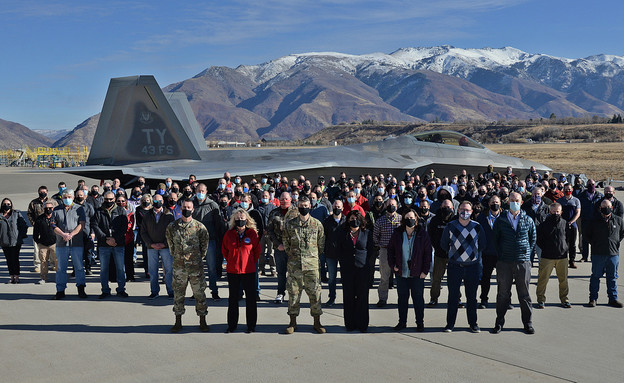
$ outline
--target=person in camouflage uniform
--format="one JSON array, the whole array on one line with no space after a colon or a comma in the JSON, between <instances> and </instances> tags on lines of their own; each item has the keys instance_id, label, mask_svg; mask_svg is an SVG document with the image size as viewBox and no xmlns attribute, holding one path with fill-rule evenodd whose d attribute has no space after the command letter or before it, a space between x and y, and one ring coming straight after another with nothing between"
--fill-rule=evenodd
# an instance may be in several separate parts
<instances>
[{"instance_id":1,"label":"person in camouflage uniform","mask_svg":"<svg viewBox=\"0 0 624 383\"><path fill-rule=\"evenodd\" d=\"M267 228L267 233L273 245L277 276L277 295L274 303L282 304L286 290L288 257L284 249L282 234L284 230L285 222L298 216L297 208L291 204L292 199L288 192L283 192L280 196L280 206L269 213Z\"/></svg>"},{"instance_id":2,"label":"person in camouflage uniform","mask_svg":"<svg viewBox=\"0 0 624 383\"><path fill-rule=\"evenodd\" d=\"M323 226L321 222L310 216L310 200L304 196L299 200L298 207L299 215L285 222L282 238L285 251L288 257L287 267L288 271L287 284L289 299L288 313L290 317L290 323L286 330L286 334L292 334L296 329L296 319L300 311L300 299L304 288L310 301L310 312L314 319L314 328L317 333L324 333L325 331L320 322L321 308L321 288L319 270L319 254L323 252L325 239Z\"/></svg>"},{"instance_id":3,"label":"person in camouflage uniform","mask_svg":"<svg viewBox=\"0 0 624 383\"><path fill-rule=\"evenodd\" d=\"M205 332L210 330L206 322L207 309L205 291L206 285L203 267L203 258L208 248L209 236L206 228L202 223L192 218L194 208L192 200L185 200L182 204L182 217L168 225L166 232L166 237L173 260L173 277L174 303L173 310L176 316L176 321L170 332L179 332L182 326L181 317L185 312L184 303L187 286L190 283L196 303L196 311L200 319L200 329Z\"/></svg>"}]
</instances>

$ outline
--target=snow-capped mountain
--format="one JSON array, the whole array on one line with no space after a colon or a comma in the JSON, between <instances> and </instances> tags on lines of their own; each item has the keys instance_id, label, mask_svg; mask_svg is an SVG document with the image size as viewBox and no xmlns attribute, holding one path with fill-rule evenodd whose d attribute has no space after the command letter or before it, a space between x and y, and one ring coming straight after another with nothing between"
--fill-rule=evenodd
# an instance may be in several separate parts
<instances>
[{"instance_id":1,"label":"snow-capped mountain","mask_svg":"<svg viewBox=\"0 0 624 383\"><path fill-rule=\"evenodd\" d=\"M303 138L329 125L367 120L405 122L439 120L446 121L476 119L481 120L522 119L548 117L553 113L559 117L591 115L610 116L616 113L624 114L624 57L604 54L575 59L528 53L512 47L497 48L465 49L448 46L403 48L390 53L377 53L354 55L332 52L315 52L289 55L256 65L242 65L236 68L210 67L192 78L167 86L165 91L185 91L207 139L255 140L259 138Z\"/></svg>"}]
</instances>

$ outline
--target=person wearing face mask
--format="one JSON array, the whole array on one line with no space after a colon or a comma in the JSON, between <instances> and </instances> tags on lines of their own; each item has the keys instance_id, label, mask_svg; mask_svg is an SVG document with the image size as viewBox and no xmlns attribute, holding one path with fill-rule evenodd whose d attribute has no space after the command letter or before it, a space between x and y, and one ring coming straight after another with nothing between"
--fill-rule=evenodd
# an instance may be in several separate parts
<instances>
[{"instance_id":1,"label":"person wearing face mask","mask_svg":"<svg viewBox=\"0 0 624 383\"><path fill-rule=\"evenodd\" d=\"M208 231L210 240L209 241L208 251L206 255L207 260L212 259L216 256L217 248L216 237L217 239L217 234L215 230L215 226L211 223L211 212L218 208L218 204L210 198L207 192L207 186L203 183L199 183L196 188L195 193L192 199L194 206L193 218L198 221L202 222Z\"/></svg>"},{"instance_id":2,"label":"person wearing face mask","mask_svg":"<svg viewBox=\"0 0 624 383\"><path fill-rule=\"evenodd\" d=\"M230 207L230 216L238 209L244 209L254 222L256 232L257 232L260 239L264 234L265 228L262 217L259 211L255 209L251 201L251 197L249 193L244 193L241 197L240 203L238 208ZM256 300L259 301L261 300L260 295L260 287L259 280L257 272L255 276L256 284L256 294L254 295ZM243 289L241 287L241 300L242 298Z\"/></svg>"},{"instance_id":3,"label":"person wearing face mask","mask_svg":"<svg viewBox=\"0 0 624 383\"><path fill-rule=\"evenodd\" d=\"M141 191L139 187L134 187L136 188L133 188L130 196L127 201L129 205L131 205L133 210L137 210L136 209L140 204L140 202L142 195Z\"/></svg>"},{"instance_id":4,"label":"person wearing face mask","mask_svg":"<svg viewBox=\"0 0 624 383\"><path fill-rule=\"evenodd\" d=\"M378 288L378 295L379 299L377 303L377 307L383 307L387 304L390 279L392 271L388 262L388 252L387 248L391 237L395 229L399 227L401 223L401 217L397 212L397 201L393 199L388 199L385 203L385 214L375 221L373 231L373 239L374 243L379 249L379 260L380 280Z\"/></svg>"},{"instance_id":5,"label":"person wearing face mask","mask_svg":"<svg viewBox=\"0 0 624 383\"><path fill-rule=\"evenodd\" d=\"M584 232L584 227L590 224L595 216L600 212L593 206L604 198L603 194L596 189L596 184L593 179L589 179L586 184L586 188L580 194L578 198L581 203L581 216L577 223L579 226L579 231ZM582 261L587 263L589 260L589 244L582 234L580 237Z\"/></svg>"},{"instance_id":6,"label":"person wearing face mask","mask_svg":"<svg viewBox=\"0 0 624 383\"><path fill-rule=\"evenodd\" d=\"M399 331L407 328L408 301L411 294L416 318L417 332L424 332L424 281L430 267L432 248L428 233L419 223L415 211L411 210L402 217L401 224L392 234L387 247L388 263L391 269L396 274L397 284L399 320L394 330Z\"/></svg>"},{"instance_id":7,"label":"person wearing face mask","mask_svg":"<svg viewBox=\"0 0 624 383\"><path fill-rule=\"evenodd\" d=\"M419 206L416 210L417 214L417 218L421 221L421 225L422 224L424 229L427 230L430 220L436 215L430 212L430 206L427 200L420 202L420 208Z\"/></svg>"},{"instance_id":8,"label":"person wearing face mask","mask_svg":"<svg viewBox=\"0 0 624 383\"><path fill-rule=\"evenodd\" d=\"M482 273L482 250L486 247L487 241L485 233L482 227L478 222L471 220L472 212L472 202L466 201L461 203L458 213L458 219L451 221L443 231L440 245L448 254L447 278L449 291L448 298L446 325L444 329L445 332L452 332L455 326L460 295L460 288L463 280L466 296L466 311L468 323L472 333L479 333L480 329L477 323L477 291Z\"/></svg>"},{"instance_id":9,"label":"person wearing face mask","mask_svg":"<svg viewBox=\"0 0 624 383\"><path fill-rule=\"evenodd\" d=\"M577 268L575 263L577 231L577 221L580 217L581 211L581 205L580 200L572 195L573 191L571 184L566 184L563 189L564 193L564 196L556 201L561 205L562 209L561 217L567 222L566 232L566 236L568 243L569 267L572 268Z\"/></svg>"},{"instance_id":10,"label":"person wearing face mask","mask_svg":"<svg viewBox=\"0 0 624 383\"><path fill-rule=\"evenodd\" d=\"M617 308L622 308L622 303L617 300L617 279L618 275L617 271L619 263L620 244L624 237L624 220L614 213L612 202L608 199L604 199L600 205L600 213L594 217L590 224L585 227L584 235L591 246L592 266L592 273L590 278L589 291L589 302L587 307L596 307L600 284L600 278L606 274L606 281L607 293L609 300L607 305Z\"/></svg>"},{"instance_id":11,"label":"person wearing face mask","mask_svg":"<svg viewBox=\"0 0 624 383\"><path fill-rule=\"evenodd\" d=\"M178 194L176 193L172 193L165 197L165 208L169 210L173 215L175 219L177 219L181 218L182 214L181 207L178 203Z\"/></svg>"},{"instance_id":12,"label":"person wearing face mask","mask_svg":"<svg viewBox=\"0 0 624 383\"><path fill-rule=\"evenodd\" d=\"M128 220L127 229L125 233L123 245L124 253L124 267L126 282L135 282L134 263L134 259L133 259L135 244L134 237L135 215L134 211L128 203L127 198L123 195L117 195L116 202L117 206L121 207L125 210L127 219Z\"/></svg>"},{"instance_id":13,"label":"person wearing face mask","mask_svg":"<svg viewBox=\"0 0 624 383\"><path fill-rule=\"evenodd\" d=\"M95 215L95 210L90 204L86 203L86 194L82 189L75 192L74 204L75 203L82 206L85 212L85 224L83 230L83 263L86 275L92 275L91 267L97 263L93 255L95 246L94 240L96 238L91 229L91 222ZM75 277L75 269L71 274Z\"/></svg>"},{"instance_id":14,"label":"person wearing face mask","mask_svg":"<svg viewBox=\"0 0 624 383\"><path fill-rule=\"evenodd\" d=\"M149 194L151 194L151 190L149 186L149 185L146 184L146 181L144 177L139 177L138 180L138 186L142 195Z\"/></svg>"},{"instance_id":15,"label":"person wearing face mask","mask_svg":"<svg viewBox=\"0 0 624 383\"><path fill-rule=\"evenodd\" d=\"M445 249L441 247L442 234L448 223L454 219L455 214L451 200L443 200L435 216L430 221L427 230L434 250L433 267L431 278L430 301L426 307L433 307L437 306L441 290L441 282L446 271L448 260L448 254Z\"/></svg>"},{"instance_id":16,"label":"person wearing face mask","mask_svg":"<svg viewBox=\"0 0 624 383\"><path fill-rule=\"evenodd\" d=\"M423 186L422 186L418 188L417 193L414 199L413 203L414 207L420 207L420 206L423 201L427 201L430 207L433 202L433 200L429 199L427 194L427 190L428 189Z\"/></svg>"},{"instance_id":17,"label":"person wearing face mask","mask_svg":"<svg viewBox=\"0 0 624 383\"><path fill-rule=\"evenodd\" d=\"M256 222L245 209L239 208L232 213L229 225L229 229L225 234L222 243L222 253L227 262L227 273L229 294L228 301L227 324L228 324L227 333L234 332L237 328L239 316L239 294L241 286L245 293L246 299L246 313L247 333L255 332L257 319L256 284L257 271L256 266L261 252L260 241L256 227Z\"/></svg>"},{"instance_id":18,"label":"person wearing face mask","mask_svg":"<svg viewBox=\"0 0 624 383\"><path fill-rule=\"evenodd\" d=\"M365 215L365 211L364 210L361 206L357 205L357 199L354 191L349 191L346 196L343 212L346 216L350 211L355 210L359 211L363 216Z\"/></svg>"},{"instance_id":19,"label":"person wearing face mask","mask_svg":"<svg viewBox=\"0 0 624 383\"><path fill-rule=\"evenodd\" d=\"M98 245L100 261L101 266L100 271L101 293L99 299L105 299L111 295L111 290L109 286L109 270L112 257L115 266L117 285L117 296L122 297L128 297L125 288L126 278L125 278L124 255L125 236L128 229L128 219L125 208L115 205L115 195L111 192L107 192L103 194L104 201L101 207L97 210L91 226L96 236Z\"/></svg>"},{"instance_id":20,"label":"person wearing face mask","mask_svg":"<svg viewBox=\"0 0 624 383\"><path fill-rule=\"evenodd\" d=\"M532 308L529 287L531 276L531 265L530 256L536 242L536 231L534 222L521 208L522 197L516 192L510 194L510 210L502 213L494 224L493 229L494 242L497 250L498 260L496 267L497 275L497 292L496 307L497 317L492 333L500 333L505 323L505 315L511 302L511 287L515 280L518 298L520 302L521 316L525 333L533 335L535 331L532 324Z\"/></svg>"},{"instance_id":21,"label":"person wearing face mask","mask_svg":"<svg viewBox=\"0 0 624 383\"><path fill-rule=\"evenodd\" d=\"M56 201L58 207L63 205L62 198L62 194L67 188L66 183L62 181L58 183L58 193L55 193L51 198Z\"/></svg>"},{"instance_id":22,"label":"person wearing face mask","mask_svg":"<svg viewBox=\"0 0 624 383\"><path fill-rule=\"evenodd\" d=\"M15 284L19 283L20 270L19 255L24 238L27 238L27 230L28 226L20 211L13 208L13 202L9 199L5 197L0 205L0 244L6 259L10 279L7 283Z\"/></svg>"},{"instance_id":23,"label":"person wearing face mask","mask_svg":"<svg viewBox=\"0 0 624 383\"><path fill-rule=\"evenodd\" d=\"M82 232L86 221L84 208L77 204L73 203L74 195L74 191L65 189L63 192L63 205L57 207L53 210L51 224L56 235L56 249L58 264L56 275L56 294L54 299L64 299L67 282L67 268L70 256L71 257L75 272L79 297L83 298L87 298L85 290L86 284L85 273L83 263L83 237Z\"/></svg>"},{"instance_id":24,"label":"person wearing face mask","mask_svg":"<svg viewBox=\"0 0 624 383\"><path fill-rule=\"evenodd\" d=\"M313 329L320 334L325 333L325 328L321 325L320 318L322 314L321 303L321 283L319 273L319 256L324 250L325 237L322 223L310 216L310 202L306 197L302 197L298 203L298 216L285 222L282 238L284 250L288 257L288 265L287 285L289 294L288 313L291 321L285 330L286 334L292 334L297 328L296 319L300 311L299 303L303 289L305 290L310 302L310 312L314 320Z\"/></svg>"},{"instance_id":25,"label":"person wearing face mask","mask_svg":"<svg viewBox=\"0 0 624 383\"><path fill-rule=\"evenodd\" d=\"M190 283L195 301L196 312L199 317L199 327L202 332L208 332L210 329L206 322L207 308L205 291L206 287L203 260L207 252L209 237L208 231L202 223L192 218L194 208L191 200L184 200L182 204L182 217L176 220L167 226L165 234L172 258L172 286L174 294L174 302L173 309L176 320L170 331L177 334L182 328L182 316L185 312L184 302L187 288Z\"/></svg>"},{"instance_id":26,"label":"person wearing face mask","mask_svg":"<svg viewBox=\"0 0 624 383\"><path fill-rule=\"evenodd\" d=\"M150 278L149 273L149 261L148 248L149 248L143 239L141 233L141 229L143 222L144 217L152 210L152 198L150 194L144 194L140 200L140 204L136 208L135 213L137 232L136 238L137 246L140 245L141 247L142 261L144 272L145 278L148 279Z\"/></svg>"},{"instance_id":27,"label":"person wearing face mask","mask_svg":"<svg viewBox=\"0 0 624 383\"><path fill-rule=\"evenodd\" d=\"M269 215L268 222L267 231L270 237L273 246L277 275L277 293L275 303L279 304L283 303L286 290L286 282L288 258L286 254L283 242L283 236L284 226L286 221L297 217L298 211L296 206L292 204L292 200L289 192L284 192L279 196L280 206L272 211Z\"/></svg>"},{"instance_id":28,"label":"person wearing face mask","mask_svg":"<svg viewBox=\"0 0 624 383\"><path fill-rule=\"evenodd\" d=\"M87 198L87 203L88 203L96 210L100 208L103 201L103 197L99 193L99 186L97 185L92 185L91 190Z\"/></svg>"},{"instance_id":29,"label":"person wearing face mask","mask_svg":"<svg viewBox=\"0 0 624 383\"><path fill-rule=\"evenodd\" d=\"M562 218L562 206L558 203L552 203L549 208L550 213L546 220L537 227L537 244L542 250L542 255L540 260L536 293L537 297L537 309L544 309L546 300L545 291L554 267L559 283L559 296L562 307L567 308L571 307L568 297L568 271L567 260L568 244L566 232L567 232L567 225L565 219Z\"/></svg>"},{"instance_id":30,"label":"person wearing face mask","mask_svg":"<svg viewBox=\"0 0 624 383\"><path fill-rule=\"evenodd\" d=\"M505 210L509 209L509 189L506 187L501 187L498 192L498 197L499 195L500 199L501 208Z\"/></svg>"},{"instance_id":31,"label":"person wearing face mask","mask_svg":"<svg viewBox=\"0 0 624 383\"><path fill-rule=\"evenodd\" d=\"M480 224L484 231L486 239L486 247L482 249L482 263L483 267L482 276L480 282L481 289L480 298L480 303L478 308L483 309L488 308L489 294L491 286L491 277L497 262L497 255L493 235L493 227L495 222L501 215L502 210L500 204L500 197L496 196L492 196L489 201L489 209L483 212L478 216L477 221Z\"/></svg>"},{"instance_id":32,"label":"person wearing face mask","mask_svg":"<svg viewBox=\"0 0 624 383\"><path fill-rule=\"evenodd\" d=\"M56 201L48 197L48 190L46 186L40 186L38 189L38 196L29 203L27 211L27 217L29 222L31 226L34 226L36 219L43 214L44 210L44 206L48 201L52 201L56 207ZM34 268L34 272L39 273L41 272L40 267L40 261L38 255L38 244L34 242L33 264Z\"/></svg>"},{"instance_id":33,"label":"person wearing face mask","mask_svg":"<svg viewBox=\"0 0 624 383\"><path fill-rule=\"evenodd\" d=\"M359 206L366 212L370 210L370 206L369 202L367 198L370 195L364 190L361 182L356 182L353 191L355 193L356 203Z\"/></svg>"},{"instance_id":34,"label":"person wearing face mask","mask_svg":"<svg viewBox=\"0 0 624 383\"><path fill-rule=\"evenodd\" d=\"M550 179L548 185L548 189L545 193L544 196L552 201L556 201L560 198L564 196L563 191L558 188L558 184L556 180L554 179Z\"/></svg>"},{"instance_id":35,"label":"person wearing face mask","mask_svg":"<svg viewBox=\"0 0 624 383\"><path fill-rule=\"evenodd\" d=\"M337 253L337 257L340 263L341 282L343 287L343 309L345 326L347 331L359 330L361 332L367 332L369 321L369 269L374 267L376 253L371 231L366 228L366 223L363 215L357 211L351 211L342 221L332 234L335 245L334 249ZM327 242L331 240L326 236L326 250ZM327 232L327 221L326 223L326 234Z\"/></svg>"},{"instance_id":36,"label":"person wearing face mask","mask_svg":"<svg viewBox=\"0 0 624 383\"><path fill-rule=\"evenodd\" d=\"M443 201L448 200L452 203L454 212L455 210L456 212L459 206L459 202L453 199L450 190L449 186L442 186L437 193L437 198L431 205L431 211L436 214L441 205Z\"/></svg>"},{"instance_id":37,"label":"person wearing face mask","mask_svg":"<svg viewBox=\"0 0 624 383\"><path fill-rule=\"evenodd\" d=\"M600 208L602 201L607 200L611 202L612 208L612 213L620 217L620 218L624 218L624 206L621 201L619 201L614 195L616 189L612 186L606 186L604 189L604 197L595 204L595 213L600 213Z\"/></svg>"},{"instance_id":38,"label":"person wearing face mask","mask_svg":"<svg viewBox=\"0 0 624 383\"><path fill-rule=\"evenodd\" d=\"M262 276L267 275L265 268L266 264L269 264L269 275L273 277L277 276L275 269L275 260L273 256L273 248L270 236L266 230L260 238L261 254L258 264L258 268ZM269 190L262 192L261 199L257 210L261 215L263 227L268 227L268 221L270 213L277 207L271 203Z\"/></svg>"},{"instance_id":39,"label":"person wearing face mask","mask_svg":"<svg viewBox=\"0 0 624 383\"><path fill-rule=\"evenodd\" d=\"M531 218L532 218L535 225L537 227L549 216L549 206L546 199L543 197L544 193L544 188L541 186L536 186L533 190L532 197L523 203L521 209ZM538 244L531 254L531 263L533 267L535 264L535 257L540 258L542 252Z\"/></svg>"},{"instance_id":40,"label":"person wearing face mask","mask_svg":"<svg viewBox=\"0 0 624 383\"><path fill-rule=\"evenodd\" d=\"M154 195L154 196L157 195L165 196L167 193L166 194L167 189L166 185L163 183L159 183L156 191Z\"/></svg>"},{"instance_id":41,"label":"person wearing face mask","mask_svg":"<svg viewBox=\"0 0 624 383\"><path fill-rule=\"evenodd\" d=\"M341 200L336 200L333 205L332 214L322 221L324 230L325 240L324 250L321 254L320 259L320 271L321 281L329 284L329 299L325 305L327 307L331 307L335 304L336 292L337 269L339 252L339 237L340 231L345 221L345 216L343 213L343 204ZM327 277L326 269L330 277Z\"/></svg>"},{"instance_id":42,"label":"person wearing face mask","mask_svg":"<svg viewBox=\"0 0 624 383\"><path fill-rule=\"evenodd\" d=\"M55 270L57 265L56 254L56 236L53 228L51 224L52 220L52 214L55 204L51 200L44 203L44 210L42 214L38 216L33 225L33 242L37 244L38 254L41 266L40 273L40 280L38 283L43 284L47 283L48 263L51 259Z\"/></svg>"}]
</instances>

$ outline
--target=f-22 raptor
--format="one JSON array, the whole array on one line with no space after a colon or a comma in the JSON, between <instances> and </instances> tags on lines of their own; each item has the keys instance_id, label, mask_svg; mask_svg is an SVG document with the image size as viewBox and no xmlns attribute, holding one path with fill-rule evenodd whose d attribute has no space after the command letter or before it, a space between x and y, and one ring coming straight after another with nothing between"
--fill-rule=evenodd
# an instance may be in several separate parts
<instances>
[{"instance_id":1,"label":"f-22 raptor","mask_svg":"<svg viewBox=\"0 0 624 383\"><path fill-rule=\"evenodd\" d=\"M244 177L279 174L290 177L303 174L312 179L319 176L334 176L343 171L351 178L362 174L391 173L401 176L406 170L417 175L432 167L438 174L455 174L461 169L476 173L484 171L490 163L498 171L512 165L516 174L527 174L530 167L534 166L539 171L551 170L544 165L531 161L497 154L475 141L457 132L439 131L391 137L378 141L352 145L315 148L208 149L202 132L185 94L177 92L164 94L151 74L111 79L86 166L63 169L67 172L100 179L120 178L126 184L143 175L149 183L159 182L167 177L177 180L186 180L193 173L199 181L212 182L223 176L225 171Z\"/></svg>"}]
</instances>

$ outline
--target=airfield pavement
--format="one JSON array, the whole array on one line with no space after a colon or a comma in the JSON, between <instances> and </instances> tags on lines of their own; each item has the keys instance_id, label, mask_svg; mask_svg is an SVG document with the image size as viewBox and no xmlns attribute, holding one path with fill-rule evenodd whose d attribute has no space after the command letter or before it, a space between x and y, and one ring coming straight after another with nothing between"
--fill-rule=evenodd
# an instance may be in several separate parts
<instances>
[{"instance_id":1,"label":"airfield pavement","mask_svg":"<svg viewBox=\"0 0 624 383\"><path fill-rule=\"evenodd\" d=\"M579 269L571 269L569 277L571 310L558 306L557 280L553 274L548 286L546 310L534 310L533 322L537 333L524 335L515 291L512 295L515 306L506 316L507 323L502 333L495 335L488 333L495 321L494 307L478 311L481 334L469 333L464 311L460 309L454 333L444 333L446 310L446 290L444 286L438 307L425 310L425 333L416 333L413 310L409 312L407 329L398 333L391 330L398 320L396 290L390 290L389 306L381 309L375 307L378 292L370 290L370 327L368 333L347 333L343 326L340 283L336 306L324 310L321 320L328 332L323 335L314 334L305 293L297 332L292 335L280 335L288 321L287 304L277 305L272 302L276 292L276 278L260 277L262 300L259 304L257 333L244 334L244 310L242 306L238 333L226 334L227 284L219 281L221 301L208 300L210 333L200 333L192 299L186 299L187 311L183 318L184 328L180 334L170 334L169 329L173 323L172 300L164 297L149 301L149 282L142 278L126 285L130 298L97 299L100 289L98 273L87 277L87 300L77 298L74 278L69 279L66 300L54 301L55 283L35 284L38 277L32 270L32 242L29 237L21 253L21 283L15 285L3 283L8 279L5 258L0 256L0 382L158 382L165 381L188 382L394 382L417 381L453 382L624 382L624 310L606 306L605 284L602 279L598 308L586 308L591 263L577 263ZM54 191L60 179L73 188L80 177L43 171L25 172L16 169L0 168L0 197L11 197L17 209L24 210L42 183ZM533 268L531 295L534 300L537 268ZM496 291L495 280L489 299L494 303ZM323 301L327 301L327 285L323 284ZM425 302L429 297L428 280L425 291ZM54 272L50 272L48 279L54 281ZM143 276L142 269L137 269L137 276ZM617 286L623 293L621 279Z\"/></svg>"}]
</instances>

